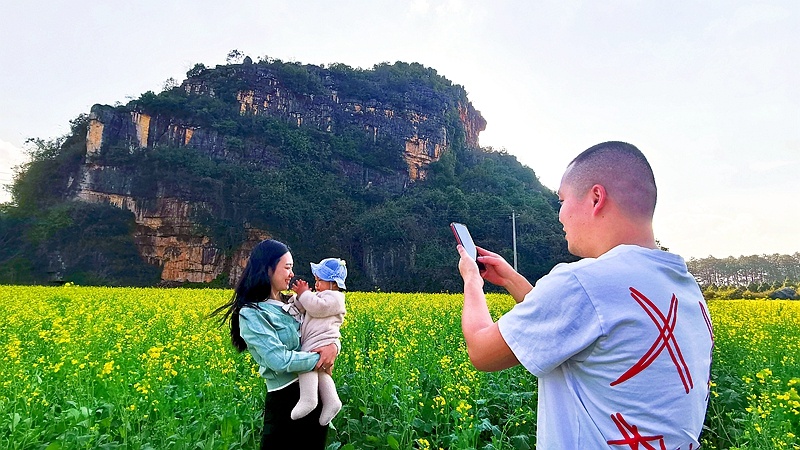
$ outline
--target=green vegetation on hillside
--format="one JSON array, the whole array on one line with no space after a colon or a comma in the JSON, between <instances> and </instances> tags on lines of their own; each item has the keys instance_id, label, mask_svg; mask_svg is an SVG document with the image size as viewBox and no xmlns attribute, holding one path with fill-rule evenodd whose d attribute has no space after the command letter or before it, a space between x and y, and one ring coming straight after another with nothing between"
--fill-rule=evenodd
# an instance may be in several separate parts
<instances>
[{"instance_id":1,"label":"green vegetation on hillside","mask_svg":"<svg viewBox=\"0 0 800 450\"><path fill-rule=\"evenodd\" d=\"M132 213L109 205L85 203L69 198L68 192L83 159L88 116L82 115L71 122L71 133L65 137L47 141L40 139L29 140L29 161L18 172L10 190L13 197L13 203L0 205L0 284L37 284L66 281L90 285L132 286L153 285L159 281L159 269L146 264L139 255L133 239L134 217Z\"/></svg>"}]
</instances>

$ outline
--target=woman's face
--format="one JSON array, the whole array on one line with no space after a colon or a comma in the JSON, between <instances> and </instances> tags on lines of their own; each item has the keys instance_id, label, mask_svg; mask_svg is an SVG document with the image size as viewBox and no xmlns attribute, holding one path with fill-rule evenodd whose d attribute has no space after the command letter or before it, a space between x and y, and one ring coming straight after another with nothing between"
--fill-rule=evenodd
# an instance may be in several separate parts
<instances>
[{"instance_id":1,"label":"woman's face","mask_svg":"<svg viewBox=\"0 0 800 450\"><path fill-rule=\"evenodd\" d=\"M293 268L293 259L291 253L287 252L279 260L274 271L273 270L270 276L270 281L273 291L281 291L289 289L290 280L294 277Z\"/></svg>"}]
</instances>

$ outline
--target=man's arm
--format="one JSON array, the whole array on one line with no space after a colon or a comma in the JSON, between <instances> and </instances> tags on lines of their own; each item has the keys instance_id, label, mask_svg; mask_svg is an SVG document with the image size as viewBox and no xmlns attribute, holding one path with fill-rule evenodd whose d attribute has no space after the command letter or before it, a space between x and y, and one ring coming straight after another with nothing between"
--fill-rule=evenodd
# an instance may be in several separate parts
<instances>
[{"instance_id":1,"label":"man's arm","mask_svg":"<svg viewBox=\"0 0 800 450\"><path fill-rule=\"evenodd\" d=\"M464 305L462 315L462 331L464 335L470 360L475 368L482 371L497 371L518 365L520 363L502 336L496 323L492 320L483 290L483 279L480 275L476 263L468 256L463 248L459 244L458 249L461 256L459 263L459 269L464 280Z\"/></svg>"}]
</instances>

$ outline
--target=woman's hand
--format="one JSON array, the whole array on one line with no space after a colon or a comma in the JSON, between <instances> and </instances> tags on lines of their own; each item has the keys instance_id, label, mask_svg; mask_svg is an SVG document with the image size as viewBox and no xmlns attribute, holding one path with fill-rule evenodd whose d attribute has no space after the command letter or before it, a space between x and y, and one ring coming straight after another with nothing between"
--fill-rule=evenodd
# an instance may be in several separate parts
<instances>
[{"instance_id":1,"label":"woman's hand","mask_svg":"<svg viewBox=\"0 0 800 450\"><path fill-rule=\"evenodd\" d=\"M314 369L323 371L331 375L334 363L339 351L337 346L333 343L325 346L313 349L311 351L319 354L320 358Z\"/></svg>"},{"instance_id":2,"label":"woman's hand","mask_svg":"<svg viewBox=\"0 0 800 450\"><path fill-rule=\"evenodd\" d=\"M296 294L298 298L299 297L305 292L309 290L309 286L307 282L301 279L297 279L292 285L291 288Z\"/></svg>"}]
</instances>

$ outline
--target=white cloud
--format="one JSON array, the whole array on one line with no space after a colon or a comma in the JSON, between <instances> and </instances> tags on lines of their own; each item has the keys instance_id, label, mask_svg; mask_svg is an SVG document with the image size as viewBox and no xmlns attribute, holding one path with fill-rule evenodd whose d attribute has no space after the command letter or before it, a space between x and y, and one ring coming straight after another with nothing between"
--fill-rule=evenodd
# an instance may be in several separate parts
<instances>
[{"instance_id":1,"label":"white cloud","mask_svg":"<svg viewBox=\"0 0 800 450\"><path fill-rule=\"evenodd\" d=\"M411 12L415 14L423 14L427 13L430 7L428 0L413 0L410 5Z\"/></svg>"}]
</instances>

